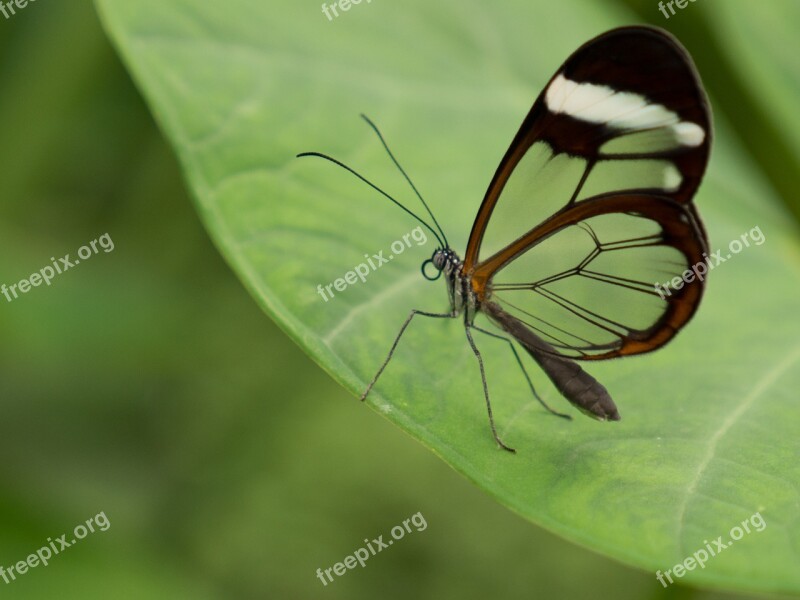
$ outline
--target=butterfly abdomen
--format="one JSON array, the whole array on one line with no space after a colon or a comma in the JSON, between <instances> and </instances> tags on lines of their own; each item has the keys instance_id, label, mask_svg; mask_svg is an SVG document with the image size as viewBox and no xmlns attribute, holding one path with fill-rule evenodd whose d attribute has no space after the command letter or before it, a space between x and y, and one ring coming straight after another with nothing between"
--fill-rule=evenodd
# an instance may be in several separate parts
<instances>
[{"instance_id":1,"label":"butterfly abdomen","mask_svg":"<svg viewBox=\"0 0 800 600\"><path fill-rule=\"evenodd\" d=\"M585 371L573 360L556 355L555 349L531 331L517 319L507 313L498 305L491 301L485 301L481 308L495 323L512 336L524 347L545 372L563 396L585 414L600 420L621 420L618 411L606 388Z\"/></svg>"},{"instance_id":2,"label":"butterfly abdomen","mask_svg":"<svg viewBox=\"0 0 800 600\"><path fill-rule=\"evenodd\" d=\"M606 388L578 365L574 361L547 354L523 344L526 349L547 374L565 398L587 415L600 420L621 420L618 411Z\"/></svg>"}]
</instances>

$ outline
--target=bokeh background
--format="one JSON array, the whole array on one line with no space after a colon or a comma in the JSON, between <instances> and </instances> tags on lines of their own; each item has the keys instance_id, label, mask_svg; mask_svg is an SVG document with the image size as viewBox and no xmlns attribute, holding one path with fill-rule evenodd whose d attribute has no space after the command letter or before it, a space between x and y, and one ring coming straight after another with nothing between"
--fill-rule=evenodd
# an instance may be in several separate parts
<instances>
[{"instance_id":1,"label":"bokeh background","mask_svg":"<svg viewBox=\"0 0 800 600\"><path fill-rule=\"evenodd\" d=\"M606 589L614 598L721 598L730 596L675 586L663 591L652 574L632 569L568 543L524 521L489 498L413 440L342 390L263 314L219 256L199 222L176 161L103 32L91 2L74 0L68 3L36 2L0 23L0 283L13 283L108 231L116 246L10 303L0 296L0 563L6 568L102 510L112 524L8 585L0 579L0 595L17 598L586 598ZM683 15L666 24L652 2L625 2L643 21L669 27L691 49L710 90L776 188L789 202L797 164L764 106L732 67L725 47L709 37L703 19ZM429 525L323 589L314 573L326 568L418 511Z\"/></svg>"}]
</instances>

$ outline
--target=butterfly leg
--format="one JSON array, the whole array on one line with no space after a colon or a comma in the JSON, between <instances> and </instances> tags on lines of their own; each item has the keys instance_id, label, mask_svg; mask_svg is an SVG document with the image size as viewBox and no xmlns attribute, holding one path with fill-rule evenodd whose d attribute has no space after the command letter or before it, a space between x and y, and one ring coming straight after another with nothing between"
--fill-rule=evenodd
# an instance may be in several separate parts
<instances>
[{"instance_id":1,"label":"butterfly leg","mask_svg":"<svg viewBox=\"0 0 800 600\"><path fill-rule=\"evenodd\" d=\"M511 349L519 366L525 377L534 396L546 410L555 415L569 420L573 420L570 415L558 412L553 409L540 397L536 391L520 357L512 341L508 338L490 331L481 328L473 325L473 329L495 338L506 341Z\"/></svg>"},{"instance_id":2,"label":"butterfly leg","mask_svg":"<svg viewBox=\"0 0 800 600\"><path fill-rule=\"evenodd\" d=\"M510 452L515 453L516 451L502 442L497 433L494 421L493 416L485 373L484 363L470 331L472 325L465 321L465 332L470 345L477 359L479 364L483 387L491 430L495 440L500 447Z\"/></svg>"},{"instance_id":3,"label":"butterfly leg","mask_svg":"<svg viewBox=\"0 0 800 600\"><path fill-rule=\"evenodd\" d=\"M457 316L456 312L452 311L448 313L432 313L414 309L412 310L399 331L390 349L388 355L360 398L362 401L365 400L368 394L390 361L403 334L415 316L418 315L434 318L453 318Z\"/></svg>"}]
</instances>

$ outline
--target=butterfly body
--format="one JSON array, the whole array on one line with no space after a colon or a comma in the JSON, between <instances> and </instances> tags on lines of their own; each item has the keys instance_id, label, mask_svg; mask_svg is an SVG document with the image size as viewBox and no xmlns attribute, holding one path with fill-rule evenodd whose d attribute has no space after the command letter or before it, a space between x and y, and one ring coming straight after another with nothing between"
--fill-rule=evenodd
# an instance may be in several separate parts
<instances>
[{"instance_id":1,"label":"butterfly body","mask_svg":"<svg viewBox=\"0 0 800 600\"><path fill-rule=\"evenodd\" d=\"M465 327L474 327L474 321L477 314L482 311L496 326L516 339L546 373L562 395L587 416L600 420L620 420L619 413L606 388L573 361L562 357L547 343L516 319L509 315L491 299L491 287L484 286L479 290L475 288L474 280L464 269L463 261L451 248L436 249L429 262L445 276L452 317L463 315Z\"/></svg>"}]
</instances>

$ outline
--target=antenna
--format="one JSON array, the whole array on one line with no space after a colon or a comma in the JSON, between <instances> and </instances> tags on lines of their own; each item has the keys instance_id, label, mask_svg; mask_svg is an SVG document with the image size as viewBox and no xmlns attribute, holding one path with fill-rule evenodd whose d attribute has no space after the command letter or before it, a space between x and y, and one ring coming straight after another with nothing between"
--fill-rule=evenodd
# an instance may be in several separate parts
<instances>
[{"instance_id":1,"label":"antenna","mask_svg":"<svg viewBox=\"0 0 800 600\"><path fill-rule=\"evenodd\" d=\"M399 163L390 149L379 129L363 112L360 116L365 120L377 135L386 151L395 165L400 171L415 193L423 205L436 227L439 231L445 243L444 247L449 247L446 236L426 202L406 172Z\"/></svg>"},{"instance_id":2,"label":"antenna","mask_svg":"<svg viewBox=\"0 0 800 600\"><path fill-rule=\"evenodd\" d=\"M322 158L331 162L346 170L377 191L414 218L427 228L434 236L441 247L447 247L438 233L426 222L382 189L351 168L340 161L323 153L315 152L304 152L297 155L297 157L315 156Z\"/></svg>"}]
</instances>

